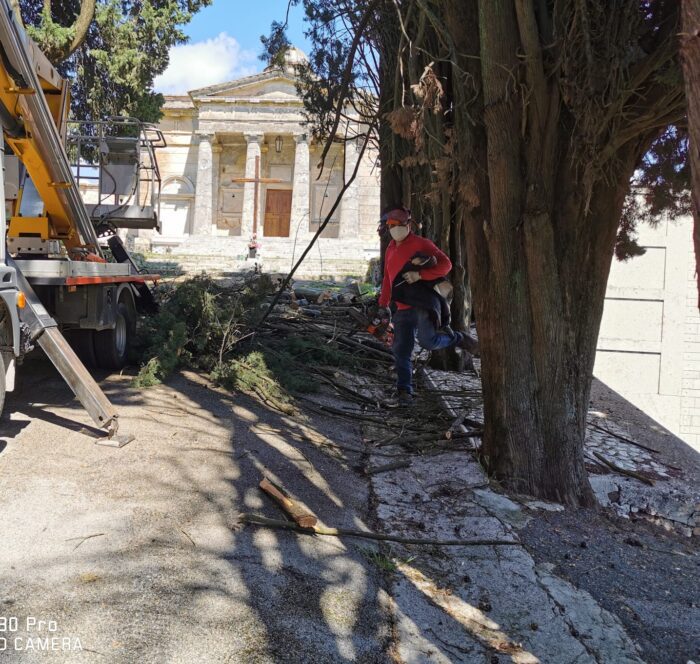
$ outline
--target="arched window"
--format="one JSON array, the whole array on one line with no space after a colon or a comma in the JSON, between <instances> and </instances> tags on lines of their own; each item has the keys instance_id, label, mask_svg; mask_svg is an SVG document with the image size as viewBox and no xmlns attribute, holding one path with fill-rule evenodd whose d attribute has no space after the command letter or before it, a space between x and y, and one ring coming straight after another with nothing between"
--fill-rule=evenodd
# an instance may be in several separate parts
<instances>
[{"instance_id":1,"label":"arched window","mask_svg":"<svg viewBox=\"0 0 700 664\"><path fill-rule=\"evenodd\" d=\"M184 196L189 197L194 196L195 191L192 182L186 177L174 176L166 179L163 183L161 189L161 196Z\"/></svg>"}]
</instances>

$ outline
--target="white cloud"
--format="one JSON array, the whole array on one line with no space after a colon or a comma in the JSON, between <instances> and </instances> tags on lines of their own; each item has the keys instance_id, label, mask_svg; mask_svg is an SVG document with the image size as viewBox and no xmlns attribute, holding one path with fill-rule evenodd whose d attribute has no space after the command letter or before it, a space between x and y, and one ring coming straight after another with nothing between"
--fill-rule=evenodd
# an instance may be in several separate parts
<instances>
[{"instance_id":1,"label":"white cloud","mask_svg":"<svg viewBox=\"0 0 700 664\"><path fill-rule=\"evenodd\" d=\"M187 91L236 79L256 72L259 68L255 54L250 51L243 50L237 40L223 31L217 37L199 42L175 46L171 49L169 66L164 73L155 78L154 89L165 94L183 94Z\"/></svg>"}]
</instances>

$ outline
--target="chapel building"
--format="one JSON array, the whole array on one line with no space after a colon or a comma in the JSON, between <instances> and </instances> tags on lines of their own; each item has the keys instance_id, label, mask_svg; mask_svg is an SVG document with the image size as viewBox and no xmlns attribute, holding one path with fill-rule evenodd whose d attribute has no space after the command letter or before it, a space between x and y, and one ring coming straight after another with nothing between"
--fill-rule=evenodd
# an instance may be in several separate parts
<instances>
[{"instance_id":1,"label":"chapel building","mask_svg":"<svg viewBox=\"0 0 700 664\"><path fill-rule=\"evenodd\" d=\"M223 269L234 270L251 265L251 259L261 262L267 271L288 271L294 258L298 258L330 210L339 193L360 160L361 139L351 138L361 132L360 124L347 127L347 139L333 144L321 171L319 165L323 145L313 141L303 114L303 103L297 91L296 67L306 60L303 52L291 47L282 67L268 67L263 72L241 79L191 91L185 96L167 96L160 125L168 145L157 152L162 184L160 209L161 233L139 233L138 243L157 253L202 257L204 267L218 261ZM378 254L377 222L379 218L380 174L376 147L369 145L359 165L357 177L346 193L302 270L318 274L364 274L368 260Z\"/></svg>"}]
</instances>

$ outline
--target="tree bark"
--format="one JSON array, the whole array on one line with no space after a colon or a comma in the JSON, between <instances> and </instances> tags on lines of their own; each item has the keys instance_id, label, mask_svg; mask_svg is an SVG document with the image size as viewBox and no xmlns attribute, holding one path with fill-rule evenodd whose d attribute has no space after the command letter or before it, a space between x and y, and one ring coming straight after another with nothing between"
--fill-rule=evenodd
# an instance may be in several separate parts
<instances>
[{"instance_id":1,"label":"tree bark","mask_svg":"<svg viewBox=\"0 0 700 664\"><path fill-rule=\"evenodd\" d=\"M684 74L687 104L692 197L692 208L694 220L693 238L696 261L696 276L698 291L698 305L700 309L700 0L682 0L682 22L681 51Z\"/></svg>"},{"instance_id":2,"label":"tree bark","mask_svg":"<svg viewBox=\"0 0 700 664\"><path fill-rule=\"evenodd\" d=\"M511 72L517 70L518 23L511 1L493 0L479 3L482 78L489 198L490 203L482 238L472 237L469 245L486 245L486 254L470 256L469 263L482 268L474 270L475 301L482 356L485 427L483 456L489 470L497 477L504 478L513 489L574 505L592 505L593 495L586 475L582 447L590 379L586 368L593 365L590 353L578 357L570 346L580 321L565 321L562 290L570 285L558 281L551 203L547 198L545 186L550 164L542 163L522 144L520 125L522 111ZM485 255L489 256L490 270L484 263ZM597 329L585 331L597 337ZM473 236L480 232L472 226Z\"/></svg>"},{"instance_id":3,"label":"tree bark","mask_svg":"<svg viewBox=\"0 0 700 664\"><path fill-rule=\"evenodd\" d=\"M458 154L463 181L460 192L470 280L481 347L485 426L482 453L489 472L514 490L573 505L590 505L595 502L584 465L583 449L593 364L616 232L629 180L649 138L647 133L619 149L608 177L599 179L586 197L577 161L575 123L561 102L558 81L545 77L532 3L508 0L445 0L446 21L462 71L474 89L456 85L456 130L460 138ZM528 91L527 104L521 91L526 86ZM472 120L483 117L483 126Z\"/></svg>"},{"instance_id":4,"label":"tree bark","mask_svg":"<svg viewBox=\"0 0 700 664\"><path fill-rule=\"evenodd\" d=\"M379 78L380 83L378 132L379 140L379 152L381 168L380 177L380 205L382 213L389 207L403 204L404 198L403 173L399 161L401 157L403 140L394 134L386 116L394 107L395 79L397 67L397 55L394 49L392 40L387 39L389 45L380 55ZM380 235L380 256L379 273L383 276L385 252L390 240L388 233Z\"/></svg>"},{"instance_id":5,"label":"tree bark","mask_svg":"<svg viewBox=\"0 0 700 664\"><path fill-rule=\"evenodd\" d=\"M87 36L89 28L95 16L96 6L96 0L82 0L81 5L80 12L73 26L75 32L72 40L64 57L65 60L76 51L84 42Z\"/></svg>"},{"instance_id":6,"label":"tree bark","mask_svg":"<svg viewBox=\"0 0 700 664\"><path fill-rule=\"evenodd\" d=\"M643 6L632 0L620 3L619 15L611 22L602 3L543 2L539 0L441 0L441 2L405 2L404 39L400 50L402 81L394 81L386 100L395 95L395 108L403 107L413 93L412 113L423 102L423 117L401 116L416 129L414 166L403 169L403 177L410 173L417 206L431 219L430 233L467 270L480 339L485 422L482 457L490 472L514 490L573 505L590 505L595 502L584 464L583 449L593 367L607 283L622 207L633 171L659 131L682 116L682 89L669 74L677 63L677 2L653 4L642 14ZM447 205L436 196L445 171L456 183L457 193ZM431 74L446 91L446 103L432 116L436 95L425 92ZM426 45L427 24L438 38ZM456 161L456 168L439 160L446 154ZM454 145L447 146L440 137L454 135ZM464 248L466 262L457 254Z\"/></svg>"}]
</instances>

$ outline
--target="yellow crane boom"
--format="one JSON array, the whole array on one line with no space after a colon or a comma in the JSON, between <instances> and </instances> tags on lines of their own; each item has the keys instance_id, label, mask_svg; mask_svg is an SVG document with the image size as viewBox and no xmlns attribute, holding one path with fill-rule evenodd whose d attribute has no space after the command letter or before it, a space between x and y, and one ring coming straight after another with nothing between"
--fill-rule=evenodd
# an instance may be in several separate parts
<instances>
[{"instance_id":1,"label":"yellow crane boom","mask_svg":"<svg viewBox=\"0 0 700 664\"><path fill-rule=\"evenodd\" d=\"M70 100L68 82L62 78L37 46L17 23L13 13L6 11L7 1L1 1L3 15L0 21L0 107L6 142L24 165L44 204L44 217L24 219L21 227L26 231L34 224L36 233L43 235L48 228L48 239L61 240L68 249L87 246L94 253L100 254L95 232L79 193L61 139L65 132Z\"/></svg>"}]
</instances>

